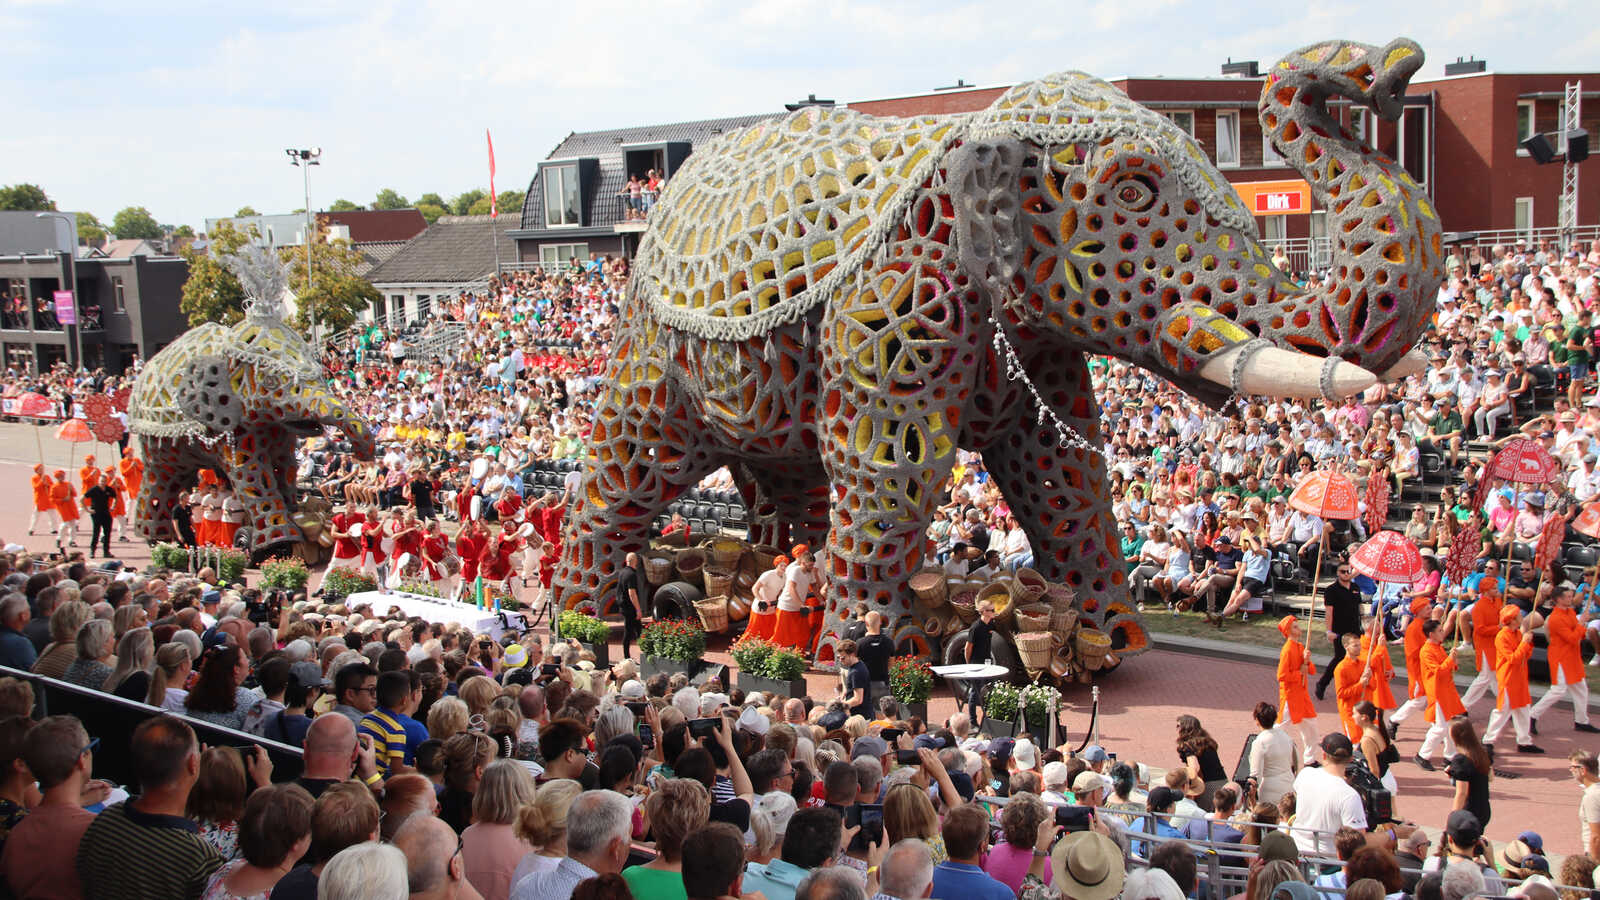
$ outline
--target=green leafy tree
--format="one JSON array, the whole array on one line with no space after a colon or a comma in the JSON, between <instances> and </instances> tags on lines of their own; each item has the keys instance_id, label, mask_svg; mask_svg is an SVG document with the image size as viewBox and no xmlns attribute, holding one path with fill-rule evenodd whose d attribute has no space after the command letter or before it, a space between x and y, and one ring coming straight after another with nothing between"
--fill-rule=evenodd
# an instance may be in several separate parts
<instances>
[{"instance_id":1,"label":"green leafy tree","mask_svg":"<svg viewBox=\"0 0 1600 900\"><path fill-rule=\"evenodd\" d=\"M56 203L50 199L42 188L34 184L24 183L0 187L0 210L25 211L56 211Z\"/></svg>"},{"instance_id":2,"label":"green leafy tree","mask_svg":"<svg viewBox=\"0 0 1600 900\"><path fill-rule=\"evenodd\" d=\"M111 228L112 233L119 239L141 239L152 240L159 239L163 233L160 225L145 207L128 207L121 210L114 216Z\"/></svg>"},{"instance_id":3,"label":"green leafy tree","mask_svg":"<svg viewBox=\"0 0 1600 900\"><path fill-rule=\"evenodd\" d=\"M448 203L438 194L431 191L420 196L417 201L417 206L419 209L424 205L431 205L447 209Z\"/></svg>"},{"instance_id":4,"label":"green leafy tree","mask_svg":"<svg viewBox=\"0 0 1600 900\"><path fill-rule=\"evenodd\" d=\"M363 211L364 207L342 198L336 200L328 207L328 211L335 212Z\"/></svg>"},{"instance_id":5,"label":"green leafy tree","mask_svg":"<svg viewBox=\"0 0 1600 900\"><path fill-rule=\"evenodd\" d=\"M394 190L389 188L385 188L379 191L372 205L373 210L392 210L408 208L411 204L405 197Z\"/></svg>"},{"instance_id":6,"label":"green leafy tree","mask_svg":"<svg viewBox=\"0 0 1600 900\"><path fill-rule=\"evenodd\" d=\"M318 239L313 243L311 283L307 291L306 256L304 247L287 247L280 249L280 256L290 269L289 288L297 299L297 311L294 318L295 324L304 330L309 327L309 313L314 307L319 330L340 330L352 324L359 313L381 298L379 292L364 278L355 273L365 260L349 241L342 239L328 242L324 228L319 228Z\"/></svg>"},{"instance_id":7,"label":"green leafy tree","mask_svg":"<svg viewBox=\"0 0 1600 900\"><path fill-rule=\"evenodd\" d=\"M171 237L185 239L193 239L196 235L194 229L188 225L182 225L173 230Z\"/></svg>"},{"instance_id":8,"label":"green leafy tree","mask_svg":"<svg viewBox=\"0 0 1600 900\"><path fill-rule=\"evenodd\" d=\"M477 216L488 215L491 210L491 202L489 196L485 195L478 198L468 209L467 214Z\"/></svg>"},{"instance_id":9,"label":"green leafy tree","mask_svg":"<svg viewBox=\"0 0 1600 900\"><path fill-rule=\"evenodd\" d=\"M239 208L234 217L252 217L257 216L260 214L251 206L247 205Z\"/></svg>"},{"instance_id":10,"label":"green leafy tree","mask_svg":"<svg viewBox=\"0 0 1600 900\"><path fill-rule=\"evenodd\" d=\"M451 203L451 211L457 215L467 215L475 204L481 199L487 196L485 191L477 189L472 189L457 196Z\"/></svg>"},{"instance_id":11,"label":"green leafy tree","mask_svg":"<svg viewBox=\"0 0 1600 900\"><path fill-rule=\"evenodd\" d=\"M424 217L429 224L436 222L440 217L448 212L442 205L427 203L419 201L416 208Z\"/></svg>"},{"instance_id":12,"label":"green leafy tree","mask_svg":"<svg viewBox=\"0 0 1600 900\"><path fill-rule=\"evenodd\" d=\"M509 213L520 216L525 197L525 191L508 190L500 192L497 196L498 210L501 215Z\"/></svg>"},{"instance_id":13,"label":"green leafy tree","mask_svg":"<svg viewBox=\"0 0 1600 900\"><path fill-rule=\"evenodd\" d=\"M77 222L78 236L80 243L87 245L97 245L103 242L107 236L107 231L103 224L91 213L83 212L77 214Z\"/></svg>"},{"instance_id":14,"label":"green leafy tree","mask_svg":"<svg viewBox=\"0 0 1600 900\"><path fill-rule=\"evenodd\" d=\"M188 262L189 276L182 289L180 308L193 328L209 321L229 326L243 318L244 290L235 275L221 261L222 256L235 252L248 243L256 229L240 230L223 221L209 234L209 246L201 251L192 246L181 248L178 253Z\"/></svg>"}]
</instances>

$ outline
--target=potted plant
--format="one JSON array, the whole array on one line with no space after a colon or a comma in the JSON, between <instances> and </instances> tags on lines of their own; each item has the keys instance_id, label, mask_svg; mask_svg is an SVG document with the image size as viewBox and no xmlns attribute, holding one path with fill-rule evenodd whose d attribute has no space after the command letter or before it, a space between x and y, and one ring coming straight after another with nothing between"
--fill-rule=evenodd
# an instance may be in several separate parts
<instances>
[{"instance_id":1,"label":"potted plant","mask_svg":"<svg viewBox=\"0 0 1600 900\"><path fill-rule=\"evenodd\" d=\"M1056 743L1062 740L1063 724L1059 713L1060 701L1060 692L1054 685L1035 684L1023 687L1019 693L1019 703L1022 707L1027 730L1035 734L1049 734L1051 723L1051 712L1056 711L1056 733L1048 738L1049 743Z\"/></svg>"},{"instance_id":2,"label":"potted plant","mask_svg":"<svg viewBox=\"0 0 1600 900\"><path fill-rule=\"evenodd\" d=\"M187 572L190 567L190 551L186 548L170 542L159 542L152 548L151 555L152 565L157 568L166 569L173 572Z\"/></svg>"},{"instance_id":3,"label":"potted plant","mask_svg":"<svg viewBox=\"0 0 1600 900\"><path fill-rule=\"evenodd\" d=\"M980 725L981 732L992 737L1014 737L1017 732L1017 721L1021 695L1017 688L1008 683L1001 681L990 685L985 693L981 706L984 716Z\"/></svg>"},{"instance_id":4,"label":"potted plant","mask_svg":"<svg viewBox=\"0 0 1600 900\"><path fill-rule=\"evenodd\" d=\"M610 625L599 618L577 610L567 610L560 613L558 620L559 634L564 638L574 639L594 654L596 668L602 668L610 666L608 648L611 631Z\"/></svg>"},{"instance_id":5,"label":"potted plant","mask_svg":"<svg viewBox=\"0 0 1600 900\"><path fill-rule=\"evenodd\" d=\"M891 657L888 670L891 696L904 707L908 716L915 716L927 722L927 703L931 692L933 673L928 663L919 657L911 656Z\"/></svg>"},{"instance_id":6,"label":"potted plant","mask_svg":"<svg viewBox=\"0 0 1600 900\"><path fill-rule=\"evenodd\" d=\"M286 591L293 593L303 591L309 580L310 574L303 561L293 558L268 560L261 567L262 577L259 585L264 589Z\"/></svg>"},{"instance_id":7,"label":"potted plant","mask_svg":"<svg viewBox=\"0 0 1600 900\"><path fill-rule=\"evenodd\" d=\"M219 582L224 585L242 582L245 569L248 563L248 557L244 552L236 549L228 548L218 552L215 557L216 571Z\"/></svg>"},{"instance_id":8,"label":"potted plant","mask_svg":"<svg viewBox=\"0 0 1600 900\"><path fill-rule=\"evenodd\" d=\"M707 636L698 624L682 620L662 620L645 627L639 639L639 651L641 655L641 677L648 678L655 674L684 672L692 677L703 664Z\"/></svg>"},{"instance_id":9,"label":"potted plant","mask_svg":"<svg viewBox=\"0 0 1600 900\"><path fill-rule=\"evenodd\" d=\"M335 567L328 570L321 586L323 600L328 603L337 604L352 594L375 590L377 586L375 580L354 569L346 567Z\"/></svg>"},{"instance_id":10,"label":"potted plant","mask_svg":"<svg viewBox=\"0 0 1600 900\"><path fill-rule=\"evenodd\" d=\"M739 666L738 686L747 692L758 691L777 694L787 697L802 697L806 695L804 675L806 664L804 656L792 650L778 647L764 640L750 638L741 641L733 649L733 656Z\"/></svg>"},{"instance_id":11,"label":"potted plant","mask_svg":"<svg viewBox=\"0 0 1600 900\"><path fill-rule=\"evenodd\" d=\"M398 588L400 592L439 599L444 599L445 592L429 582L415 580L401 581Z\"/></svg>"},{"instance_id":12,"label":"potted plant","mask_svg":"<svg viewBox=\"0 0 1600 900\"><path fill-rule=\"evenodd\" d=\"M730 655L738 669L742 687L745 676L760 677L765 668L767 660L777 648L769 641L746 634L730 647Z\"/></svg>"}]
</instances>

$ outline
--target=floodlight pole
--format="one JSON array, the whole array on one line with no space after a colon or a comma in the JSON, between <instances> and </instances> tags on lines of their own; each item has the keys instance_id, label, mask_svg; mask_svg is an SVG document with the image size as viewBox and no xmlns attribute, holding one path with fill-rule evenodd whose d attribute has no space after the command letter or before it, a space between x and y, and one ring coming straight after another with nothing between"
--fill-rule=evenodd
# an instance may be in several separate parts
<instances>
[{"instance_id":1,"label":"floodlight pole","mask_svg":"<svg viewBox=\"0 0 1600 900\"><path fill-rule=\"evenodd\" d=\"M1582 81L1566 82L1562 131L1559 137L1564 159L1561 194L1558 204L1558 228L1563 250L1570 250L1578 222L1578 167L1568 151L1568 136L1582 129L1581 108Z\"/></svg>"},{"instance_id":2,"label":"floodlight pole","mask_svg":"<svg viewBox=\"0 0 1600 900\"><path fill-rule=\"evenodd\" d=\"M313 216L309 199L309 167L320 164L321 147L315 147L308 149L287 149L286 153L291 160L291 164L302 169L305 204L304 209L306 219L305 232L307 279L304 298L306 305L309 322L310 340L314 347L318 347L315 306L311 296L313 280L312 247L314 236ZM322 356L319 349L316 356Z\"/></svg>"}]
</instances>

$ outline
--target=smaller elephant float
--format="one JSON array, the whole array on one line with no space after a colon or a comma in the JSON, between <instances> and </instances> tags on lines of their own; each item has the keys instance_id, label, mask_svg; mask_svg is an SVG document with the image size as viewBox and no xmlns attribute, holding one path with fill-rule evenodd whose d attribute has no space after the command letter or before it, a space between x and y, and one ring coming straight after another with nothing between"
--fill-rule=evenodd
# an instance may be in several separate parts
<instances>
[{"instance_id":1,"label":"smaller elephant float","mask_svg":"<svg viewBox=\"0 0 1600 900\"><path fill-rule=\"evenodd\" d=\"M130 431L137 437L148 469L136 502L135 523L138 534L149 540L175 540L172 510L180 493L194 483L200 469L210 468L227 481L246 513L250 552L254 560L292 553L306 544L308 517L297 514L295 449L299 439L323 434L328 426L342 430L358 459L373 459L374 443L370 426L329 393L323 367L315 349L284 321L283 299L288 273L272 251L252 246L224 260L247 291L246 316L232 327L209 323L191 329L150 359L135 382L128 410Z\"/></svg>"}]
</instances>

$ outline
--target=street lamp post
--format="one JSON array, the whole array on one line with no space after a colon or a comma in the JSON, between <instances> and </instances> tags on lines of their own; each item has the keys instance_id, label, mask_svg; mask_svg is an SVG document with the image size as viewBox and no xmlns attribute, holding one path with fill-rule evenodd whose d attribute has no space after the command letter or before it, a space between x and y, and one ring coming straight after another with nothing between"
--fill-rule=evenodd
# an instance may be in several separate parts
<instances>
[{"instance_id":1,"label":"street lamp post","mask_svg":"<svg viewBox=\"0 0 1600 900\"><path fill-rule=\"evenodd\" d=\"M76 236L73 232L73 219L69 214L60 212L36 212L36 218L51 218L63 223L67 235L63 245L66 249L63 281L70 294L73 312L70 323L65 326L66 347L69 369L76 370L79 366L82 355L79 343L79 327L77 323L79 306L76 279ZM34 364L37 369L37 355Z\"/></svg>"},{"instance_id":2,"label":"street lamp post","mask_svg":"<svg viewBox=\"0 0 1600 900\"><path fill-rule=\"evenodd\" d=\"M307 279L305 299L310 326L310 335L312 346L317 347L316 311L311 297L312 279L312 259L313 219L309 197L309 167L320 164L321 147L314 147L307 149L298 149L290 148L285 151L292 165L302 168L306 222L305 231Z\"/></svg>"}]
</instances>

